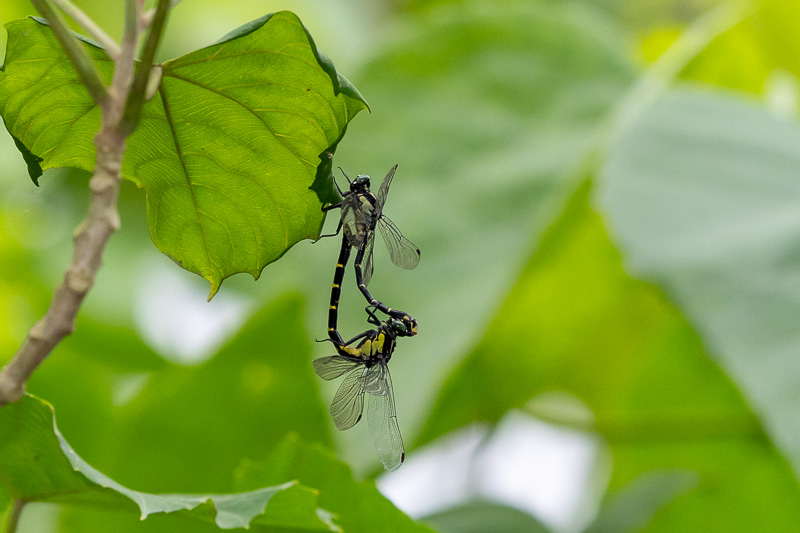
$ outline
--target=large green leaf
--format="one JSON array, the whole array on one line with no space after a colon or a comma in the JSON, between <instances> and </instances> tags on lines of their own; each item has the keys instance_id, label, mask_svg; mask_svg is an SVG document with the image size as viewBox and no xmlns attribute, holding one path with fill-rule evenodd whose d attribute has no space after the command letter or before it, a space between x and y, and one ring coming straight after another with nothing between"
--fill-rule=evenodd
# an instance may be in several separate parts
<instances>
[{"instance_id":1,"label":"large green leaf","mask_svg":"<svg viewBox=\"0 0 800 533\"><path fill-rule=\"evenodd\" d=\"M527 406L530 399L551 391L563 391L579 397L595 413L596 421L585 429L598 431L608 442L615 462L610 486L613 491L654 470L680 469L699 473L699 485L657 513L644 531L691 531L701 519L706 529L731 532L784 531L800 519L800 487L736 389L705 352L702 343L688 323L654 287L630 278L624 271L619 254L609 240L599 216L589 205L589 188L583 186L538 246L482 341L450 377L434 407L422 439L428 439L477 420L498 421L508 409ZM547 408L547 395L529 407L536 413L547 414L558 412ZM649 162L652 150L640 156L641 162Z\"/></svg>"},{"instance_id":2,"label":"large green leaf","mask_svg":"<svg viewBox=\"0 0 800 533\"><path fill-rule=\"evenodd\" d=\"M800 196L797 168L800 164L800 126L778 118L737 97L695 91L678 91L632 126L612 151L603 173L603 203L633 271L664 286L700 331L717 359L743 391L771 438L793 465L795 473L800 476L800 426L798 422L800 369L797 363L800 336L795 319L800 311L800 293L796 287L800 268L797 243L800 238L800 218L797 207Z\"/></svg>"},{"instance_id":3,"label":"large green leaf","mask_svg":"<svg viewBox=\"0 0 800 533\"><path fill-rule=\"evenodd\" d=\"M81 459L56 428L53 407L38 398L26 396L20 401L0 410L0 479L14 499L29 502L54 502L73 505L92 506L138 512L142 519L157 513L176 513L189 514L203 520L211 519L221 530L245 527L264 531L268 525L301 530L331 530L334 526L319 519L316 503L317 493L292 481L279 485L239 494L211 495L171 494L167 495L149 494L128 489L100 472ZM281 502L273 506L270 501Z\"/></svg>"},{"instance_id":4,"label":"large green leaf","mask_svg":"<svg viewBox=\"0 0 800 533\"><path fill-rule=\"evenodd\" d=\"M128 140L122 175L146 189L150 235L158 248L185 268L210 280L212 296L226 277L245 271L257 278L264 266L280 257L300 239L317 237L324 216L320 209L320 198L327 201L335 197L330 174L330 159L350 120L367 105L361 96L318 50L297 17L287 11L265 16L227 35L218 43L162 64L159 90L143 110L141 124ZM30 165L32 155L42 159L42 168L70 166L91 171L95 157L93 137L99 128L99 114L48 27L30 19L8 23L9 41L4 69L0 76L0 112L10 133L23 144ZM85 44L105 80L109 81L113 65L101 49Z\"/></svg>"}]
</instances>

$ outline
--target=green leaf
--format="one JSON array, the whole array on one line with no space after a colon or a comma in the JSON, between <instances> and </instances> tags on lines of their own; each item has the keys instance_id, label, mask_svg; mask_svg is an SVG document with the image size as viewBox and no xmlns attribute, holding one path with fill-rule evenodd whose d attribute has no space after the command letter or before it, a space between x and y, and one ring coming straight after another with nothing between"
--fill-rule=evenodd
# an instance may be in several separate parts
<instances>
[{"instance_id":1,"label":"green leaf","mask_svg":"<svg viewBox=\"0 0 800 533\"><path fill-rule=\"evenodd\" d=\"M127 512L138 511L143 520L152 514L181 512L205 520L211 520L222 529L248 527L252 524L271 524L299 529L330 530L330 525L318 519L315 492L293 481L245 493L228 495L150 494L128 489L97 470L81 459L61 435L56 426L52 406L37 398L27 395L19 402L0 409L0 479L13 497L28 502L46 502L119 509ZM283 504L274 509L269 503L273 497L283 499Z\"/></svg>"},{"instance_id":2,"label":"green leaf","mask_svg":"<svg viewBox=\"0 0 800 533\"><path fill-rule=\"evenodd\" d=\"M208 279L213 297L224 278L245 271L257 278L264 266L282 256L298 240L317 237L324 217L319 202L336 196L328 163L350 120L367 105L363 98L318 50L296 15L281 11L261 18L213 45L164 63L158 92L143 109L141 123L128 140L122 175L146 189L150 234L157 247L183 267ZM95 164L93 137L99 128L99 114L48 28L30 19L8 23L9 41L4 73L0 74L0 111L8 129L33 156L42 158L42 169L65 166L91 170ZM112 65L101 49L86 45L105 81L110 80Z\"/></svg>"},{"instance_id":3,"label":"green leaf","mask_svg":"<svg viewBox=\"0 0 800 533\"><path fill-rule=\"evenodd\" d=\"M400 511L378 492L372 481L355 481L349 466L335 459L330 452L320 446L303 443L295 435L289 435L263 463L245 462L239 470L239 488L273 483L275 479L297 479L299 483L319 490L320 496L319 506L337 514L336 522L345 531L394 532L432 532L428 527L413 521Z\"/></svg>"},{"instance_id":4,"label":"green leaf","mask_svg":"<svg viewBox=\"0 0 800 533\"><path fill-rule=\"evenodd\" d=\"M700 331L716 359L738 385L764 424L764 429L792 465L796 476L800 477L800 427L797 416L800 400L796 393L800 375L797 359L800 337L795 318L800 311L800 296L796 283L800 268L800 227L797 214L800 188L796 170L800 164L800 126L780 119L733 95L684 90L675 93L636 122L616 145L603 172L602 198L615 235L619 238L632 272L661 284Z\"/></svg>"},{"instance_id":5,"label":"green leaf","mask_svg":"<svg viewBox=\"0 0 800 533\"><path fill-rule=\"evenodd\" d=\"M526 408L543 417L547 412L529 400L556 390L579 397L594 413L596 420L584 428L598 432L608 441L614 461L611 485L612 491L653 470L679 469L697 472L701 483L694 489L656 513L645 532L690 531L701 521L710 530L737 532L789 530L800 518L800 487L738 391L706 353L697 334L655 287L628 277L618 252L611 243L599 215L589 205L589 186L582 187L533 252L523 272L480 343L446 381L422 436L423 442L477 420L496 422L511 408ZM649 165L655 152L652 148L637 159ZM555 423L572 421L550 417Z\"/></svg>"},{"instance_id":6,"label":"green leaf","mask_svg":"<svg viewBox=\"0 0 800 533\"><path fill-rule=\"evenodd\" d=\"M475 501L470 503L442 511L421 519L440 533L482 533L490 531L496 533L547 533L549 530L532 516L520 510L500 504L482 501Z\"/></svg>"}]
</instances>

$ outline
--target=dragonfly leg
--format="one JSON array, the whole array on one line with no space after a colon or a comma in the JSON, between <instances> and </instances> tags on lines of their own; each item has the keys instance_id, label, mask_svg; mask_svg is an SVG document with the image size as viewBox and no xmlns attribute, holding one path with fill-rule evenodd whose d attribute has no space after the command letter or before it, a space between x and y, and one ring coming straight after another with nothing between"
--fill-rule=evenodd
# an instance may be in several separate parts
<instances>
[{"instance_id":1,"label":"dragonfly leg","mask_svg":"<svg viewBox=\"0 0 800 533\"><path fill-rule=\"evenodd\" d=\"M377 307L371 304L365 307L365 310L369 317L368 322L374 325L380 326L381 324L380 320L379 320L374 311Z\"/></svg>"},{"instance_id":2,"label":"dragonfly leg","mask_svg":"<svg viewBox=\"0 0 800 533\"><path fill-rule=\"evenodd\" d=\"M345 342L344 345L350 345L356 341L361 339L373 333L373 330L368 330L366 331L361 333L357 335L351 339Z\"/></svg>"},{"instance_id":3,"label":"dragonfly leg","mask_svg":"<svg viewBox=\"0 0 800 533\"><path fill-rule=\"evenodd\" d=\"M335 232L331 234L320 235L318 239L312 242L313 245L323 238L337 236L340 232L343 225L343 223L341 219L340 219Z\"/></svg>"},{"instance_id":4,"label":"dragonfly leg","mask_svg":"<svg viewBox=\"0 0 800 533\"><path fill-rule=\"evenodd\" d=\"M328 205L329 206L324 206L320 209L324 212L326 212L337 208L341 208L342 202L337 202L339 203Z\"/></svg>"}]
</instances>

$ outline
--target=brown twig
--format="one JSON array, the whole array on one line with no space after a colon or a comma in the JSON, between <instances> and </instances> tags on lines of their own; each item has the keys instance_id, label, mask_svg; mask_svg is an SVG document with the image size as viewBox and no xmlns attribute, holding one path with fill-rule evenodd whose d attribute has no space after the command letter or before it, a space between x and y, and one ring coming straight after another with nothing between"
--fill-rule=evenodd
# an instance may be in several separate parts
<instances>
[{"instance_id":1,"label":"brown twig","mask_svg":"<svg viewBox=\"0 0 800 533\"><path fill-rule=\"evenodd\" d=\"M84 48L73 35L57 11L53 9L48 0L31 0L32 4L47 21L55 36L61 45L81 79L84 85L96 104L102 106L108 97L108 93L92 60Z\"/></svg>"},{"instance_id":2,"label":"brown twig","mask_svg":"<svg viewBox=\"0 0 800 533\"><path fill-rule=\"evenodd\" d=\"M33 326L24 342L12 359L0 372L0 407L18 400L23 395L28 378L60 341L74 330L78 309L92 285L102 261L102 253L110 237L120 226L117 202L122 178L121 171L126 138L134 128L122 119L134 85L135 53L140 30L141 3L137 0L126 0L126 23L119 54L115 60L115 72L111 87L107 90L101 83L103 97L98 102L101 108L101 129L95 137L96 163L93 175L89 183L91 195L87 217L74 232L74 253L62 283L56 290L45 316ZM66 27L50 18L55 12L45 0L31 0L48 20L56 35L63 34ZM66 44L58 39L71 59L82 54L91 62L86 53L69 32L65 32L72 44ZM91 74L82 75L82 79L91 93L87 79L93 78ZM160 0L158 5L168 4L168 0ZM157 30L163 31L163 19ZM73 59L73 65L84 64Z\"/></svg>"},{"instance_id":3,"label":"brown twig","mask_svg":"<svg viewBox=\"0 0 800 533\"><path fill-rule=\"evenodd\" d=\"M50 0L71 18L89 34L94 39L101 45L112 60L116 60L120 52L120 48L118 44L89 17L69 0Z\"/></svg>"}]
</instances>

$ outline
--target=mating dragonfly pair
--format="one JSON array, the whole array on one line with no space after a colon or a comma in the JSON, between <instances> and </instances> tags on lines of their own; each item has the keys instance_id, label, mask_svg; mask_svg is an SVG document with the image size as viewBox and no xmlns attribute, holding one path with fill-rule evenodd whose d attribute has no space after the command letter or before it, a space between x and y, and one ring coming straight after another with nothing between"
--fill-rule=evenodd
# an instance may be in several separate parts
<instances>
[{"instance_id":1,"label":"mating dragonfly pair","mask_svg":"<svg viewBox=\"0 0 800 533\"><path fill-rule=\"evenodd\" d=\"M315 360L313 364L317 375L327 381L346 375L334 397L330 410L338 430L346 430L354 426L362 417L366 394L369 399L367 408L369 430L378 455L385 468L391 471L397 469L404 461L404 448L396 416L394 396L388 364L396 347L398 337L414 336L417 332L417 321L405 312L391 308L374 298L367 288L373 273L373 251L376 229L380 229L394 264L406 269L416 268L420 258L420 252L382 212L397 165L387 173L376 195L370 191L370 176L359 174L353 182L344 174L350 185L349 190L344 192L339 189L342 201L322 209L327 210L341 207L341 217L335 233L327 236L336 236L342 231L342 244L334 275L328 318L328 335L338 354ZM369 304L366 308L369 323L376 327L345 341L338 330L338 309L345 269L354 247L356 251L354 266L357 285ZM376 310L388 316L384 322L379 321Z\"/></svg>"}]
</instances>

